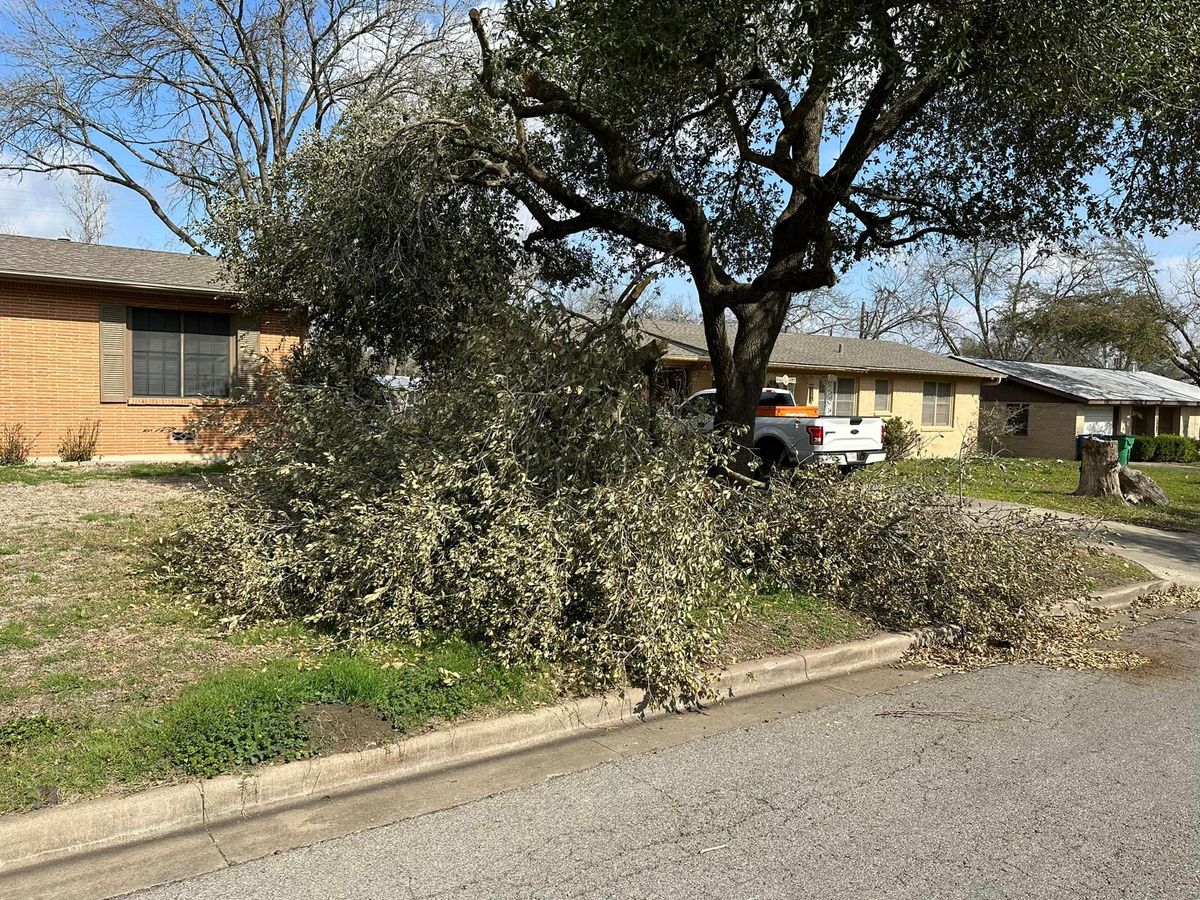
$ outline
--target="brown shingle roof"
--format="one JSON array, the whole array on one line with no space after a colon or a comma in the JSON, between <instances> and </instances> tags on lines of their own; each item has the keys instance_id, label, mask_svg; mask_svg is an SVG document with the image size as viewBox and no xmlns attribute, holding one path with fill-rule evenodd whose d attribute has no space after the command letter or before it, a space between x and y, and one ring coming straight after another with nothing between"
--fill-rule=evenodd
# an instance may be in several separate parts
<instances>
[{"instance_id":1,"label":"brown shingle roof","mask_svg":"<svg viewBox=\"0 0 1200 900\"><path fill-rule=\"evenodd\" d=\"M9 235L0 235L0 276L92 282L129 287L219 293L226 289L221 280L221 263L210 256L128 248L107 245Z\"/></svg>"},{"instance_id":2,"label":"brown shingle roof","mask_svg":"<svg viewBox=\"0 0 1200 900\"><path fill-rule=\"evenodd\" d=\"M889 372L940 375L968 378L996 378L996 373L961 361L891 341L859 339L806 334L785 333L779 336L770 360L773 366L820 370L834 372ZM666 356L708 359L708 351L702 324L656 320L642 320L641 325L643 333L666 340L672 347Z\"/></svg>"}]
</instances>

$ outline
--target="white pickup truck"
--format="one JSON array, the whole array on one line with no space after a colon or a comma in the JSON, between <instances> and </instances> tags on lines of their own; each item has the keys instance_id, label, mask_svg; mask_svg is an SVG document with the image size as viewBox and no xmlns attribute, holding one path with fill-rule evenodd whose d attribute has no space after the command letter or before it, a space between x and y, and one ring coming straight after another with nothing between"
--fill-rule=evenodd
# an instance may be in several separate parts
<instances>
[{"instance_id":1,"label":"white pickup truck","mask_svg":"<svg viewBox=\"0 0 1200 900\"><path fill-rule=\"evenodd\" d=\"M873 417L820 415L817 407L798 407L790 391L770 388L762 392L755 424L753 446L767 467L780 465L832 464L847 470L881 462L886 459L882 441L883 423L881 418ZM715 403L715 390L704 390L694 394L681 405L681 414L704 430L712 428Z\"/></svg>"}]
</instances>

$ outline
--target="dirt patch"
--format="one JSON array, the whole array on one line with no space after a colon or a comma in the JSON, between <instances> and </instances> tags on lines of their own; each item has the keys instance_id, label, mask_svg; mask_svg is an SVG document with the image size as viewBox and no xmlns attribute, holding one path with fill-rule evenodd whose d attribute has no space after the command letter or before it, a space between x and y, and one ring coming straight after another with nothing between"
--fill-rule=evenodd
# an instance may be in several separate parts
<instances>
[{"instance_id":1,"label":"dirt patch","mask_svg":"<svg viewBox=\"0 0 1200 900\"><path fill-rule=\"evenodd\" d=\"M203 483L198 479L90 479L79 483L0 484L0 719L46 714L67 718L100 714L122 704L157 705L173 698L182 686L217 668L279 655L281 645L248 646L231 643L220 634L213 612L189 607L154 580L146 541L157 531L167 530L195 498Z\"/></svg>"},{"instance_id":2,"label":"dirt patch","mask_svg":"<svg viewBox=\"0 0 1200 900\"><path fill-rule=\"evenodd\" d=\"M148 509L170 502L186 502L201 485L200 479L96 479L78 483L47 482L34 485L11 483L0 485L0 511L4 512L0 525L0 533L30 526L50 526L79 522L85 525L102 523L105 518L113 515L134 516ZM90 515L99 517L90 522L85 517Z\"/></svg>"},{"instance_id":3,"label":"dirt patch","mask_svg":"<svg viewBox=\"0 0 1200 900\"><path fill-rule=\"evenodd\" d=\"M1141 609L1135 623L1137 627L1130 627L1116 645L1145 656L1148 660L1147 664L1120 674L1133 680L1187 677L1194 675L1198 668L1194 639L1195 627L1193 620L1182 618L1168 609ZM1148 641L1139 629L1148 625L1154 625L1153 638Z\"/></svg>"},{"instance_id":4,"label":"dirt patch","mask_svg":"<svg viewBox=\"0 0 1200 900\"><path fill-rule=\"evenodd\" d=\"M368 710L335 703L314 703L302 706L299 712L299 718L312 739L313 747L323 753L347 752L366 749L394 742L401 735L393 726Z\"/></svg>"}]
</instances>

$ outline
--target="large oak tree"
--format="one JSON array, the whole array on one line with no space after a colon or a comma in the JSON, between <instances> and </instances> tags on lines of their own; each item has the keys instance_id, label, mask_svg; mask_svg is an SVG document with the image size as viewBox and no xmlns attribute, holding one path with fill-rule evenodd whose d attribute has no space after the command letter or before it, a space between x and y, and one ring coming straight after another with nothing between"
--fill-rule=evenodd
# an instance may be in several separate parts
<instances>
[{"instance_id":1,"label":"large oak tree","mask_svg":"<svg viewBox=\"0 0 1200 900\"><path fill-rule=\"evenodd\" d=\"M1200 40L1192 3L1176 0L946 0L935 2L816 0L756 2L649 0L510 0L501 9L470 14L481 52L478 83L492 112L446 133L466 156L461 177L517 197L533 217L529 247L571 252L582 268L552 270L566 277L616 265L636 272L655 263L689 276L702 310L723 421L751 424L771 351L795 294L832 286L846 266L868 255L941 236L998 241L1063 240L1088 227L1126 228L1197 220L1196 115L1200 94Z\"/></svg>"}]
</instances>

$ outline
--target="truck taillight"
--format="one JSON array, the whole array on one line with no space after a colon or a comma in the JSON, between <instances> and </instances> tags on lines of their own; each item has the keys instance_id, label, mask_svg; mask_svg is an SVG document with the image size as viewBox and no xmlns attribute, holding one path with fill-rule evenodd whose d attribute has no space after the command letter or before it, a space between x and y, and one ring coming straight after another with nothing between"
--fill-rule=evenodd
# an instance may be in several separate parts
<instances>
[{"instance_id":1,"label":"truck taillight","mask_svg":"<svg viewBox=\"0 0 1200 900\"><path fill-rule=\"evenodd\" d=\"M817 446L823 445L824 437L824 427L820 425L810 425L806 427L810 445Z\"/></svg>"}]
</instances>

